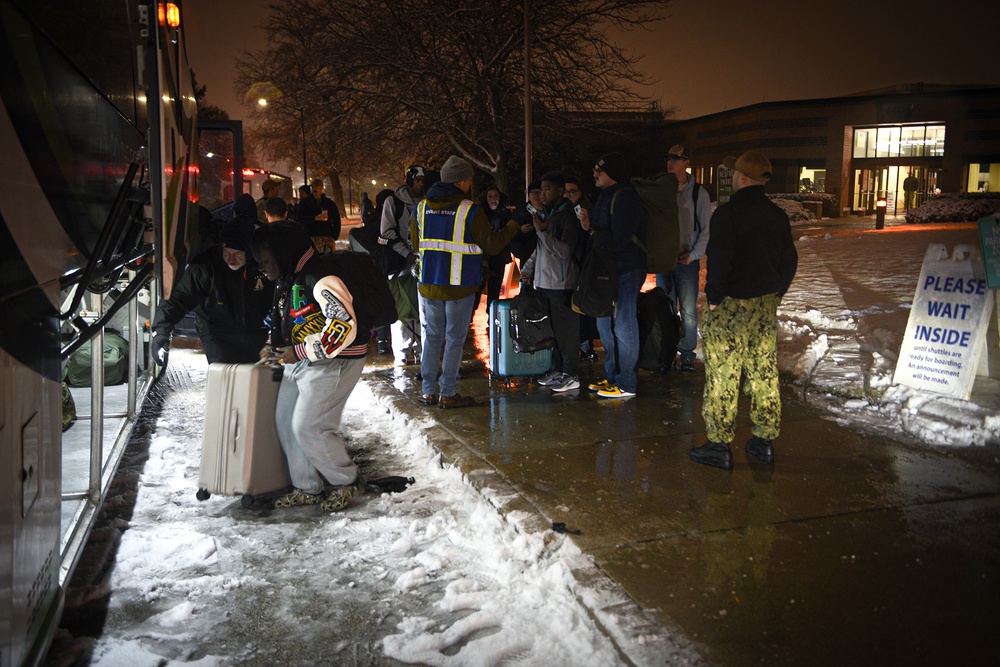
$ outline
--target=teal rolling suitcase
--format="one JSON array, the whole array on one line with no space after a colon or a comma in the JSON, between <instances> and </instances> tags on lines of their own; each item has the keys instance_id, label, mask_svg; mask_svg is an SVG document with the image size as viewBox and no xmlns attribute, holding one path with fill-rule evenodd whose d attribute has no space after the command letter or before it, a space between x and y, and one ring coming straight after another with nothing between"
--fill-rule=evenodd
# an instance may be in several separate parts
<instances>
[{"instance_id":1,"label":"teal rolling suitcase","mask_svg":"<svg viewBox=\"0 0 1000 667\"><path fill-rule=\"evenodd\" d=\"M490 368L492 373L499 377L521 377L542 375L550 370L552 362L552 349L546 349L534 352L515 352L510 332L510 317L511 299L500 299L490 303L490 329L489 333L490 353Z\"/></svg>"}]
</instances>

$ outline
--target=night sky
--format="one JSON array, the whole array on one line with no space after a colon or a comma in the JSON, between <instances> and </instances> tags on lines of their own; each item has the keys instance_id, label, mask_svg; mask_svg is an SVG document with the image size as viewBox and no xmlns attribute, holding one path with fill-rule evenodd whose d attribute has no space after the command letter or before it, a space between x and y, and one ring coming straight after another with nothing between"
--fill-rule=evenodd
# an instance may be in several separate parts
<instances>
[{"instance_id":1,"label":"night sky","mask_svg":"<svg viewBox=\"0 0 1000 667\"><path fill-rule=\"evenodd\" d=\"M986 84L1000 86L1000 3L995 0L958 0L951 2L888 0L845 0L827 3L810 0L765 0L756 4L731 0L678 0L666 18L641 31L623 36L622 43L631 43L645 56L640 67L658 82L643 92L678 110L677 119L690 118L765 101L834 97L907 83L950 84ZM224 108L234 118L248 119L249 113L231 87L238 53L263 47L265 33L258 27L266 21L268 0L188 0L184 5L188 56L200 84L208 84L208 102Z\"/></svg>"}]
</instances>

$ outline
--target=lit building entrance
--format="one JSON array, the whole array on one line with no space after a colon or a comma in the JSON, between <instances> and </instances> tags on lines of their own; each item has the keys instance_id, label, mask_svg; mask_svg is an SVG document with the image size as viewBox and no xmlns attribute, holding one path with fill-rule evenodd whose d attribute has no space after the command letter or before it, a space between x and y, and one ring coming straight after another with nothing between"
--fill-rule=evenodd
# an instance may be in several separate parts
<instances>
[{"instance_id":1,"label":"lit building entrance","mask_svg":"<svg viewBox=\"0 0 1000 667\"><path fill-rule=\"evenodd\" d=\"M855 169L852 183L853 193L852 210L874 213L876 201L880 198L887 198L887 215L902 215L910 208L918 206L934 193L937 188L940 170L919 166L893 166ZM911 175L916 179L915 190L909 191L905 188L907 178Z\"/></svg>"},{"instance_id":2,"label":"lit building entrance","mask_svg":"<svg viewBox=\"0 0 1000 667\"><path fill-rule=\"evenodd\" d=\"M854 166L852 184L852 210L872 213L879 198L887 198L887 214L894 215L905 213L911 207L918 206L936 191L941 170L940 164L945 148L945 125L886 125L874 127L854 129L852 158Z\"/></svg>"}]
</instances>

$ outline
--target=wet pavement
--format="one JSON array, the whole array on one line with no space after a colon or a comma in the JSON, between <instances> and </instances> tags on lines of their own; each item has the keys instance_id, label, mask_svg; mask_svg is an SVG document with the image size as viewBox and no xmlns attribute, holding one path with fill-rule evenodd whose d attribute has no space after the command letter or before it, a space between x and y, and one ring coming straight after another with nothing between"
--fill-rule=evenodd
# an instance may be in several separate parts
<instances>
[{"instance_id":1,"label":"wet pavement","mask_svg":"<svg viewBox=\"0 0 1000 667\"><path fill-rule=\"evenodd\" d=\"M1000 473L996 447L972 449L940 448L848 429L823 416L800 386L785 386L783 423L773 466L747 459L741 446L751 435L743 404L730 472L693 464L687 450L706 441L700 414L704 376L700 361L695 374L640 372L638 396L629 400L601 399L586 389L586 382L602 377L602 362L582 362L581 391L557 395L525 378L508 382L490 377L486 366L486 315L480 307L467 345L459 391L477 399L474 407L451 410L424 407L419 401L418 367L392 368L390 356L380 356L379 368L367 376L372 388L408 416L434 418L427 438L506 512L530 512L541 529L562 522L607 581L589 584L619 585L635 604L634 612L700 644L707 662L728 665L759 664L995 664L1000 652ZM628 609L594 610L628 616Z\"/></svg>"}]
</instances>

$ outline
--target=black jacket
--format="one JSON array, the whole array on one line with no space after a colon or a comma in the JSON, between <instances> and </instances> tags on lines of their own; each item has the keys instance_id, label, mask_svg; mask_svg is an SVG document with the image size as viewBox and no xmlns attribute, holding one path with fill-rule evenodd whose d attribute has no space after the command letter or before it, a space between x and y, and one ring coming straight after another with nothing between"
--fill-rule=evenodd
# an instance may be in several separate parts
<instances>
[{"instance_id":1,"label":"black jacket","mask_svg":"<svg viewBox=\"0 0 1000 667\"><path fill-rule=\"evenodd\" d=\"M230 269L223 260L221 246L213 246L193 260L172 292L171 297L159 304L152 328L156 333L169 335L175 325L190 311L195 311L197 332L207 352L209 347L236 348L243 350L254 350L254 356L245 361L256 361L256 353L263 346L268 334L264 321L270 309L275 287L259 269L251 257L246 265L237 271Z\"/></svg>"},{"instance_id":2,"label":"black jacket","mask_svg":"<svg viewBox=\"0 0 1000 667\"><path fill-rule=\"evenodd\" d=\"M307 225L307 229L311 236L328 236L334 239L339 238L342 227L342 222L338 207L335 202L324 194L318 201L314 198L317 204L317 209L316 214L327 211L328 215L327 221L311 221L311 225Z\"/></svg>"},{"instance_id":3,"label":"black jacket","mask_svg":"<svg viewBox=\"0 0 1000 667\"><path fill-rule=\"evenodd\" d=\"M709 223L712 231L708 245L706 295L709 304L718 305L725 297L752 298L774 293L783 296L789 287L797 270L797 256L787 215L767 197L763 185L744 187L733 194L729 202L718 208Z\"/></svg>"},{"instance_id":4,"label":"black jacket","mask_svg":"<svg viewBox=\"0 0 1000 667\"><path fill-rule=\"evenodd\" d=\"M522 264L528 260L534 252L537 246L537 236L533 227L527 232L519 231L510 243L510 249L513 254ZM527 209L527 201L515 210L511 218L516 221L519 226L528 225L532 224L532 215Z\"/></svg>"},{"instance_id":5,"label":"black jacket","mask_svg":"<svg viewBox=\"0 0 1000 667\"><path fill-rule=\"evenodd\" d=\"M352 307L349 311L341 311L343 304L338 302L337 312L328 312L315 300L314 289L319 282L332 275L329 264L315 250L310 239L299 226L293 223L274 223L267 228L271 252L278 265L281 276L276 286L271 314L270 342L277 347L294 346L299 359L308 359L315 362L338 356L342 358L361 358L366 355L370 329L356 331L353 340L344 348L320 350L316 339L338 331L336 320L343 318L357 326L356 317Z\"/></svg>"},{"instance_id":6,"label":"black jacket","mask_svg":"<svg viewBox=\"0 0 1000 667\"><path fill-rule=\"evenodd\" d=\"M511 218L511 214L507 207L507 197L504 193L500 193L500 201L496 210L490 209L485 196L481 197L478 203L486 216L492 228L496 231L503 229ZM488 255L491 265L499 260L499 264L506 265L512 261L510 247L509 243L501 252L495 255Z\"/></svg>"},{"instance_id":7,"label":"black jacket","mask_svg":"<svg viewBox=\"0 0 1000 667\"><path fill-rule=\"evenodd\" d=\"M593 242L602 248L609 249L614 253L619 275L634 271L646 272L647 265L645 250L636 243L633 237L645 246L647 235L647 214L643 203L637 192L626 184L617 183L602 190L591 213L592 226L595 231Z\"/></svg>"}]
</instances>

